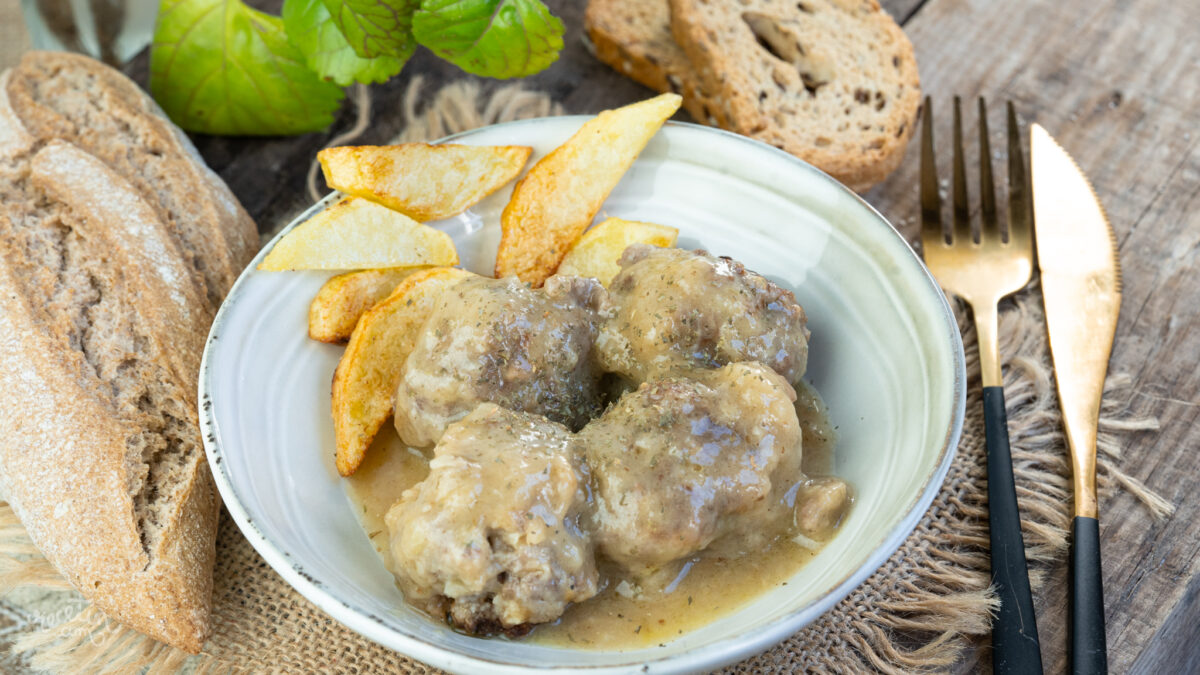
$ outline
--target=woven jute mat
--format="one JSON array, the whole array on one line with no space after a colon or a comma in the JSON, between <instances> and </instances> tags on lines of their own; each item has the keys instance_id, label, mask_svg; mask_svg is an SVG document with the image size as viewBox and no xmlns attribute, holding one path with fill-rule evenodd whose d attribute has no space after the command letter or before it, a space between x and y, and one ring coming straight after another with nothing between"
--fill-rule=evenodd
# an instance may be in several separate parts
<instances>
[{"instance_id":1,"label":"woven jute mat","mask_svg":"<svg viewBox=\"0 0 1200 675\"><path fill-rule=\"evenodd\" d=\"M0 589L8 595L0 609L0 638L13 646L0 660L0 672L30 669L58 672L177 672L428 673L436 671L371 642L342 627L294 591L260 558L227 515L222 520L218 541L213 604L214 633L199 656L189 656L115 624L82 600L37 552L7 505L0 504ZM985 455L975 335L960 307L970 385L964 434L943 488L911 536L884 566L826 615L776 647L726 670L731 673L838 672L936 672L964 666L967 645L987 634L995 601L988 588ZM1000 329L1013 457L1033 586L1038 589L1050 565L1061 564L1065 552L1070 498L1069 473L1048 360L1041 308L1035 291L1027 291L1002 311ZM509 86L486 95L469 83L452 84L430 97L414 81L401 111L407 121L401 140L422 140L502 121L562 113L546 96ZM1167 514L1171 507L1118 468L1120 435L1156 429L1156 421L1130 414L1128 377L1110 376L1100 423L1100 480L1102 497L1117 488L1132 492L1144 503L1147 520ZM352 98L360 108L357 130L369 124L369 99L359 90Z\"/></svg>"}]
</instances>

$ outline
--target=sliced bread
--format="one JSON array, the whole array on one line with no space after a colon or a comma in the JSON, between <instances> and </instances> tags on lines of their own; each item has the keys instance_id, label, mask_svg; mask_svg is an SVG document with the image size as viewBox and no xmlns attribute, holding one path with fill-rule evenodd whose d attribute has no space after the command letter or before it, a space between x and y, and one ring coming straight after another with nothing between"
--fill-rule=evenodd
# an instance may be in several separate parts
<instances>
[{"instance_id":1,"label":"sliced bread","mask_svg":"<svg viewBox=\"0 0 1200 675\"><path fill-rule=\"evenodd\" d=\"M915 126L920 102L919 80L913 47L896 22L873 0L742 0L736 3L711 0L669 0L672 35L687 55L719 125L779 147L819 167L855 190L866 190L898 167Z\"/></svg>"},{"instance_id":2,"label":"sliced bread","mask_svg":"<svg viewBox=\"0 0 1200 675\"><path fill-rule=\"evenodd\" d=\"M208 323L241 264L241 255L227 250L248 221L240 207L168 125L149 107L130 107L136 88L118 73L86 58L34 53L0 77L0 379L0 496L12 506L40 550L81 593L112 618L170 644L196 653L208 634L219 498L205 460L199 432L195 384ZM44 73L63 87L52 94L35 91L45 83L30 73Z\"/></svg>"},{"instance_id":3,"label":"sliced bread","mask_svg":"<svg viewBox=\"0 0 1200 675\"><path fill-rule=\"evenodd\" d=\"M701 89L685 53L674 41L671 33L668 0L589 0L585 14L585 29L599 59L619 72L644 85L663 93L674 92L683 96L683 107L698 122L716 126L718 121L709 109L711 102Z\"/></svg>"}]
</instances>

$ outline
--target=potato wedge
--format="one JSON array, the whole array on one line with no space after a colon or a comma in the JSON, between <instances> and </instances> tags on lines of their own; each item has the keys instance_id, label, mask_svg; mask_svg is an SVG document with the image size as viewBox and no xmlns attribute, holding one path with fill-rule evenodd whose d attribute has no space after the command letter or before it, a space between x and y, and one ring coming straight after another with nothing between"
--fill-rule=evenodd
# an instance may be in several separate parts
<instances>
[{"instance_id":1,"label":"potato wedge","mask_svg":"<svg viewBox=\"0 0 1200 675\"><path fill-rule=\"evenodd\" d=\"M421 224L404 215L380 205L357 197L346 197L299 225L276 243L257 269L268 271L307 270L369 269L421 266L450 266L458 263L458 256L451 238L445 233Z\"/></svg>"},{"instance_id":2,"label":"potato wedge","mask_svg":"<svg viewBox=\"0 0 1200 675\"><path fill-rule=\"evenodd\" d=\"M411 267L406 268L387 268L375 270L362 270L334 276L323 285L310 305L308 327L308 332L311 339L329 343L342 343L348 340L362 314L392 293L404 279L426 267Z\"/></svg>"},{"instance_id":3,"label":"potato wedge","mask_svg":"<svg viewBox=\"0 0 1200 675\"><path fill-rule=\"evenodd\" d=\"M532 152L532 148L525 146L476 146L444 144L409 143L389 146L350 146L329 148L317 153L326 182L332 188L379 203L422 222L447 218L462 212L516 177Z\"/></svg>"},{"instance_id":4,"label":"potato wedge","mask_svg":"<svg viewBox=\"0 0 1200 675\"><path fill-rule=\"evenodd\" d=\"M597 278L606 288L620 270L619 259L627 247L636 243L643 243L665 248L674 246L678 235L677 228L651 223L626 220L610 217L584 233L570 250L557 269L556 274Z\"/></svg>"},{"instance_id":5,"label":"potato wedge","mask_svg":"<svg viewBox=\"0 0 1200 675\"><path fill-rule=\"evenodd\" d=\"M537 162L517 184L512 198L501 214L502 233L495 268L496 277L513 275L538 287L553 273L571 246L592 221L602 204L649 140L680 105L681 97L675 94L664 94L657 97L624 107L599 113L562 145Z\"/></svg>"},{"instance_id":6,"label":"potato wedge","mask_svg":"<svg viewBox=\"0 0 1200 675\"><path fill-rule=\"evenodd\" d=\"M409 276L385 299L366 312L359 321L335 371L332 388L332 405L336 442L336 463L340 475L349 476L356 470L373 438L392 413L394 394L403 365L440 293L472 273L460 269L441 267L418 272Z\"/></svg>"}]
</instances>

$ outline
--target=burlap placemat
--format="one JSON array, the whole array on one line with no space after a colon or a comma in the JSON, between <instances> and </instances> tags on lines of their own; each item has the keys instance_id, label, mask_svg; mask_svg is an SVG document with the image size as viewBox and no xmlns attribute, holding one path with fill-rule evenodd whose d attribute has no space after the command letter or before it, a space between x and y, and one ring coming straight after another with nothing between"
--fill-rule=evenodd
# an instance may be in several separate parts
<instances>
[{"instance_id":1,"label":"burlap placemat","mask_svg":"<svg viewBox=\"0 0 1200 675\"><path fill-rule=\"evenodd\" d=\"M199 656L190 657L109 621L69 588L32 546L8 505L0 505L0 589L8 595L0 610L0 641L14 645L0 660L0 671L11 672L28 668L58 672L174 672L182 668L196 672L427 673L436 671L373 643L342 627L295 592L259 557L226 514L223 518L217 545L214 597L214 633ZM729 668L730 673L944 671L961 662L968 641L987 634L994 599L988 590L984 435L974 334L959 308L971 385L962 441L941 492L916 530L881 569L822 618L770 651ZM1041 309L1034 292L1027 291L1001 313L1001 351L1006 357L1006 392L1015 472L1034 589L1041 585L1046 569L1064 558L1070 498L1069 473L1049 366ZM419 80L409 89L402 112L407 122L402 140L428 139L496 122L562 113L547 96L508 86L485 96L477 86L459 82L423 99ZM1119 435L1157 428L1156 421L1130 414L1128 377L1110 376L1100 425L1100 479L1102 496L1120 487L1134 493L1146 506L1146 519L1166 514L1171 506L1119 469ZM368 124L369 99L358 91L359 130Z\"/></svg>"}]
</instances>

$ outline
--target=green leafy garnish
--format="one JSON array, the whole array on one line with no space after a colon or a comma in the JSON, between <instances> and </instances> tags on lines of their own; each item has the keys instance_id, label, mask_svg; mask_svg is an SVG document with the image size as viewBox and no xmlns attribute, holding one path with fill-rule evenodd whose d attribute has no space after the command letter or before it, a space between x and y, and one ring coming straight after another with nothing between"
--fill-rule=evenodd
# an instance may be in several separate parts
<instances>
[{"instance_id":1,"label":"green leafy garnish","mask_svg":"<svg viewBox=\"0 0 1200 675\"><path fill-rule=\"evenodd\" d=\"M356 53L333 20L322 0L285 0L282 12L282 19L290 41L305 58L307 65L321 78L332 81L346 87L356 81L364 83L383 82L400 72L407 58L387 55L365 58Z\"/></svg>"},{"instance_id":2,"label":"green leafy garnish","mask_svg":"<svg viewBox=\"0 0 1200 675\"><path fill-rule=\"evenodd\" d=\"M344 92L338 87L322 80L306 66L304 57L287 39L282 20L246 7L240 0L162 0L151 56L150 90L157 101L175 122L188 131L235 135L293 134L322 129L330 124Z\"/></svg>"},{"instance_id":3,"label":"green leafy garnish","mask_svg":"<svg viewBox=\"0 0 1200 675\"><path fill-rule=\"evenodd\" d=\"M541 71L555 61L563 46L563 24L538 0L285 0L282 19L250 8L240 0L162 0L151 52L150 91L171 119L188 131L233 135L297 134L327 128L344 94L338 85L382 82L400 72L419 42L471 74L497 78L521 77Z\"/></svg>"},{"instance_id":4,"label":"green leafy garnish","mask_svg":"<svg viewBox=\"0 0 1200 675\"><path fill-rule=\"evenodd\" d=\"M412 35L413 14L420 4L420 0L322 0L343 35L359 56L365 58L373 58L384 55L405 59L409 58L415 49L416 42Z\"/></svg>"},{"instance_id":5,"label":"green leafy garnish","mask_svg":"<svg viewBox=\"0 0 1200 675\"><path fill-rule=\"evenodd\" d=\"M563 45L563 24L538 0L424 0L413 18L413 32L418 42L469 73L494 78L522 77L541 71L555 61Z\"/></svg>"}]
</instances>

